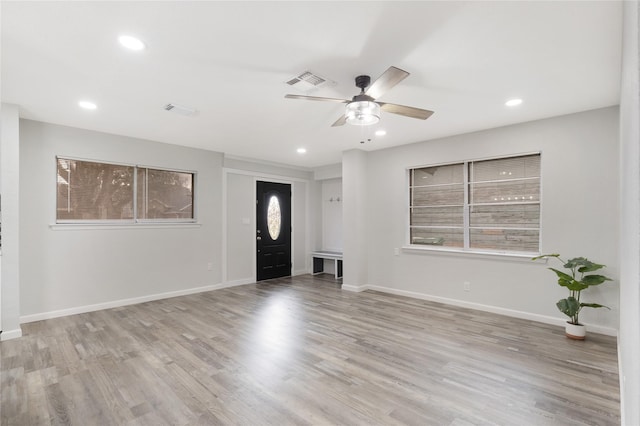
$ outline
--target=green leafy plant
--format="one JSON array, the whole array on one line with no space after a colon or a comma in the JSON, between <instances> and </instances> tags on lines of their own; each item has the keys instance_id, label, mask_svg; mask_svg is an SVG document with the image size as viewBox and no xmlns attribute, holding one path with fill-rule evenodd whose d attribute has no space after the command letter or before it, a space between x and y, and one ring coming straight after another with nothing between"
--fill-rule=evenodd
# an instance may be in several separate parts
<instances>
[{"instance_id":1,"label":"green leafy plant","mask_svg":"<svg viewBox=\"0 0 640 426\"><path fill-rule=\"evenodd\" d=\"M563 267L571 273L566 273L554 268L548 268L557 274L559 286L566 287L569 291L569 297L559 300L556 304L559 310L570 318L570 324L580 325L579 320L579 313L583 307L598 308L609 308L603 305L595 303L585 303L580 300L582 291L592 286L599 285L611 279L603 275L588 273L603 269L605 265L594 263L583 257L572 258L567 261L562 260L559 254L548 254L535 257L531 260L536 260L545 258L554 258L563 263Z\"/></svg>"}]
</instances>

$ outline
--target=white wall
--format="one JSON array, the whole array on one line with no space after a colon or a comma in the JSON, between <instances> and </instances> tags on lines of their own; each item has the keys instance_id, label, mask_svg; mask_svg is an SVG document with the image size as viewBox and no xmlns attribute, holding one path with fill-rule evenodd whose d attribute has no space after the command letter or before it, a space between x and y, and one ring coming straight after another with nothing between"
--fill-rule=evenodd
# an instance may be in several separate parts
<instances>
[{"instance_id":1,"label":"white wall","mask_svg":"<svg viewBox=\"0 0 640 426\"><path fill-rule=\"evenodd\" d=\"M20 192L19 167L20 152L18 107L14 105L2 104L2 108L0 120L0 169L1 181L0 192L2 196L2 255L0 259L2 266L0 281L0 327L2 340L20 337L21 333L19 317L20 313L20 241L19 228L20 224L19 207Z\"/></svg>"},{"instance_id":2,"label":"white wall","mask_svg":"<svg viewBox=\"0 0 640 426\"><path fill-rule=\"evenodd\" d=\"M318 181L322 180L342 178L342 163L335 164L319 167L315 169L313 175L314 179Z\"/></svg>"},{"instance_id":3,"label":"white wall","mask_svg":"<svg viewBox=\"0 0 640 426\"><path fill-rule=\"evenodd\" d=\"M343 251L343 216L342 211L344 198L342 194L342 163L317 167L313 172L313 181L311 185L310 197L314 206L311 210L310 220L312 220L312 242L311 246L315 250ZM335 261L325 259L324 268L325 273L334 273ZM340 203L335 199L340 197ZM332 197L334 201L329 201Z\"/></svg>"},{"instance_id":4,"label":"white wall","mask_svg":"<svg viewBox=\"0 0 640 426\"><path fill-rule=\"evenodd\" d=\"M308 220L309 201L309 181L296 180L293 184L292 216L293 226L292 243L293 241L292 254L293 266L292 275L298 275L308 273L310 269L310 260L309 255L311 247L311 242L309 236L311 232L310 224Z\"/></svg>"},{"instance_id":5,"label":"white wall","mask_svg":"<svg viewBox=\"0 0 640 426\"><path fill-rule=\"evenodd\" d=\"M402 251L396 256L394 250L405 245L408 213L406 167L542 151L542 252L558 252L567 257L584 256L607 265L606 274L618 278L618 131L618 109L613 107L554 118L361 154L356 161L345 153L344 160L345 285L350 280L348 259L353 259L358 237L347 230L366 220L366 231L360 234L366 237L368 286L386 291L433 299L535 319L561 323L563 320L554 303L566 294L555 282L554 275L543 265L505 257ZM607 304L612 310L585 310L581 318L585 323L597 326L593 330L615 333L618 326L618 280L587 292L585 299ZM366 163L363 179L366 183L365 214L357 213L358 206L348 207L350 200L347 184L352 178L350 169L363 169L362 161ZM463 291L463 281L471 282L471 292Z\"/></svg>"},{"instance_id":6,"label":"white wall","mask_svg":"<svg viewBox=\"0 0 640 426\"><path fill-rule=\"evenodd\" d=\"M230 170L241 170L247 172L251 172L255 176L268 176L285 177L306 181L312 178L312 173L306 169L292 167L287 165L264 162L260 162L249 159L243 159L231 156L225 156L224 161L224 167Z\"/></svg>"},{"instance_id":7,"label":"white wall","mask_svg":"<svg viewBox=\"0 0 640 426\"><path fill-rule=\"evenodd\" d=\"M322 245L321 249L325 250L341 252L343 248L342 203L344 199L342 193L342 179L330 179L322 181Z\"/></svg>"},{"instance_id":8,"label":"white wall","mask_svg":"<svg viewBox=\"0 0 640 426\"><path fill-rule=\"evenodd\" d=\"M364 289L369 284L368 275L368 255L367 250L368 244L378 244L377 238L378 233L376 228L377 224L369 220L371 213L368 206L376 204L376 200L372 200L369 205L368 192L367 152L355 149L343 152L343 203L343 283L342 288L351 291L358 291ZM373 235L368 233L375 231Z\"/></svg>"},{"instance_id":9,"label":"white wall","mask_svg":"<svg viewBox=\"0 0 640 426\"><path fill-rule=\"evenodd\" d=\"M624 3L623 55L620 112L620 166L621 221L620 264L620 319L619 352L621 379L621 412L623 425L640 425L640 330L640 127L639 123L640 111L640 39L639 24L640 18L639 3L629 1Z\"/></svg>"},{"instance_id":10,"label":"white wall","mask_svg":"<svg viewBox=\"0 0 640 426\"><path fill-rule=\"evenodd\" d=\"M179 294L217 285L221 283L222 155L218 153L25 120L20 120L20 127L20 200L21 264L20 307L23 322L113 305L121 301L137 301L170 294ZM91 227L79 229L51 226L55 221L55 155L79 158L195 171L197 175L195 197L199 226L147 227Z\"/></svg>"}]
</instances>

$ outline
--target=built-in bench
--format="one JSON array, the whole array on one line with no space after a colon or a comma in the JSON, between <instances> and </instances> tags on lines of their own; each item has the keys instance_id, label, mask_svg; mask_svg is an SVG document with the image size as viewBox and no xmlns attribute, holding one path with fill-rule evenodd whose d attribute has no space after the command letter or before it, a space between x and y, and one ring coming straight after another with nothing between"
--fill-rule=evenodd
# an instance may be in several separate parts
<instances>
[{"instance_id":1,"label":"built-in bench","mask_svg":"<svg viewBox=\"0 0 640 426\"><path fill-rule=\"evenodd\" d=\"M334 260L335 264L335 278L337 279L342 278L342 267L343 253L339 252L327 251L316 251L311 253L313 261L313 275L323 273L324 269L324 259Z\"/></svg>"}]
</instances>

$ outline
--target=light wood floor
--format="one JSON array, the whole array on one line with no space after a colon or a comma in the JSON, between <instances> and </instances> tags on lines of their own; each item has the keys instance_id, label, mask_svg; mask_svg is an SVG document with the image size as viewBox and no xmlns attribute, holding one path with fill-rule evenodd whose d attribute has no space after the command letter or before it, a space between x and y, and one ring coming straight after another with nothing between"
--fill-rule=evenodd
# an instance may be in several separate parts
<instances>
[{"instance_id":1,"label":"light wood floor","mask_svg":"<svg viewBox=\"0 0 640 426\"><path fill-rule=\"evenodd\" d=\"M331 424L354 425L615 425L620 423L616 339L591 333L584 343L565 339L562 328L376 292L352 293L344 291L327 275L313 277L306 275L23 325L24 338L1 342L1 425L165 425L227 424L242 425Z\"/></svg>"}]
</instances>

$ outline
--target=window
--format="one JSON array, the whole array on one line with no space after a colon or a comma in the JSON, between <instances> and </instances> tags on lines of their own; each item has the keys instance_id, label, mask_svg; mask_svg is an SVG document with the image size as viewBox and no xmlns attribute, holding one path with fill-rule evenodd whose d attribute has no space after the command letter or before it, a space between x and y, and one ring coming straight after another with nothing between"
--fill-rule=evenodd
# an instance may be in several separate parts
<instances>
[{"instance_id":1,"label":"window","mask_svg":"<svg viewBox=\"0 0 640 426\"><path fill-rule=\"evenodd\" d=\"M193 202L193 174L189 173L143 168L137 168L137 205L138 219L194 219Z\"/></svg>"},{"instance_id":2,"label":"window","mask_svg":"<svg viewBox=\"0 0 640 426\"><path fill-rule=\"evenodd\" d=\"M539 252L540 227L540 154L485 160L410 169L410 222L410 244L447 247L456 249L498 252L518 252L535 253Z\"/></svg>"},{"instance_id":3,"label":"window","mask_svg":"<svg viewBox=\"0 0 640 426\"><path fill-rule=\"evenodd\" d=\"M113 164L71 159L57 158L57 200L56 219L59 223L82 222L103 222L183 221L194 222L193 194L194 173L154 169L135 166Z\"/></svg>"}]
</instances>

